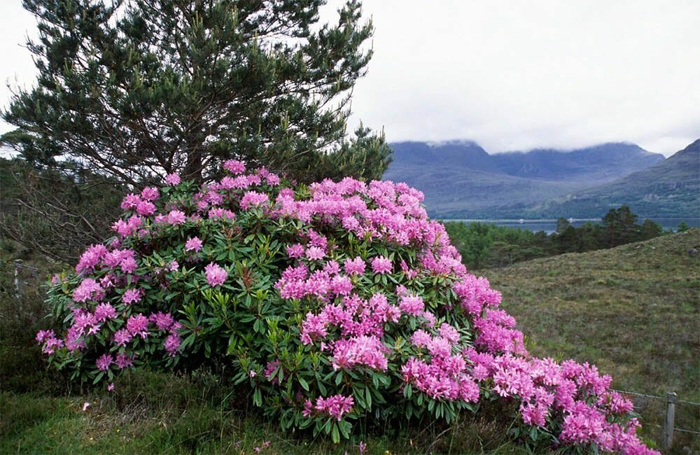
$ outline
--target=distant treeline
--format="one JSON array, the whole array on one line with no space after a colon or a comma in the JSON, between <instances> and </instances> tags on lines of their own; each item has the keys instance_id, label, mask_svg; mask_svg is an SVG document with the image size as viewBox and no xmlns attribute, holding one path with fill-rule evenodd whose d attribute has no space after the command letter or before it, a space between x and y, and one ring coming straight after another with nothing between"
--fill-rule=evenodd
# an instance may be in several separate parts
<instances>
[{"instance_id":1,"label":"distant treeline","mask_svg":"<svg viewBox=\"0 0 700 455\"><path fill-rule=\"evenodd\" d=\"M560 218L557 223L557 231L549 235L545 231L533 232L528 230L477 222L468 224L461 222L446 222L445 225L453 244L459 251L466 266L471 269L504 267L516 262L574 252L582 252L614 247L633 242L655 238L671 231L665 232L660 225L649 219L645 219L642 223L638 224L638 218L626 205L616 209L611 209L602 220L602 224L589 222L580 227L574 227L566 218ZM679 230L688 229L686 225L680 224Z\"/></svg>"}]
</instances>

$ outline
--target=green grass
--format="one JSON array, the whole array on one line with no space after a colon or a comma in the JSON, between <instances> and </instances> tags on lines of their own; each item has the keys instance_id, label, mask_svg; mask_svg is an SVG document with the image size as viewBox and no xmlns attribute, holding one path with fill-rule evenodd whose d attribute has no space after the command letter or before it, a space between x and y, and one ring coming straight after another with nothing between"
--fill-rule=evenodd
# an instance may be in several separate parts
<instances>
[{"instance_id":1,"label":"green grass","mask_svg":"<svg viewBox=\"0 0 700 455\"><path fill-rule=\"evenodd\" d=\"M569 254L521 263L506 268L482 271L494 288L503 292L503 308L516 318L533 354L561 359L568 358L595 363L604 373L614 375L614 388L660 396L671 390L682 400L700 402L700 255L691 256L687 251L692 248L700 249L700 229L693 229L687 232L611 249L578 254ZM637 403L648 426L644 434L658 439L660 430L654 426L662 423L663 404L656 401L638 399ZM676 412L676 426L700 432L700 407L680 404ZM677 444L700 449L700 437L680 436Z\"/></svg>"},{"instance_id":2,"label":"green grass","mask_svg":"<svg viewBox=\"0 0 700 455\"><path fill-rule=\"evenodd\" d=\"M264 454L358 454L360 439L334 444L326 439L314 438L309 434L293 434L281 432L276 422L262 419L259 415L248 413L232 404L216 390L215 381L206 386L200 379L162 374L139 372L119 381L114 393L96 392L65 397L0 392L0 453L109 454L191 453L242 454L256 453L256 446ZM429 425L402 432L388 431L367 436L362 442L367 445L369 454L406 453L480 453L525 454L524 448L507 442L504 437L502 424L483 418L465 418L457 426L443 427ZM86 402L92 403L84 412L83 407Z\"/></svg>"}]
</instances>

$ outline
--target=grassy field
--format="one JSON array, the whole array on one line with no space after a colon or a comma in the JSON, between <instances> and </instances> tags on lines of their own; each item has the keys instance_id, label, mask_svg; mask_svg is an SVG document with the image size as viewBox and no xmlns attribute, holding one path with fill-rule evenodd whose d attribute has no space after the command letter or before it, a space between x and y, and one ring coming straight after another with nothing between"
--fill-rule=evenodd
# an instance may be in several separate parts
<instances>
[{"instance_id":1,"label":"grassy field","mask_svg":"<svg viewBox=\"0 0 700 455\"><path fill-rule=\"evenodd\" d=\"M466 417L451 427L428 425L413 430L397 432L390 429L335 445L327 438L313 438L309 433L296 435L281 432L277 423L250 412L239 402L232 402L215 378L204 375L197 377L180 377L159 373L138 372L119 380L114 392L74 393L63 397L41 393L16 393L0 392L0 453L71 454L184 454L197 453L226 454L342 454L469 453L528 454L523 447L508 442L503 433L504 423L484 418Z\"/></svg>"},{"instance_id":2,"label":"grassy field","mask_svg":"<svg viewBox=\"0 0 700 455\"><path fill-rule=\"evenodd\" d=\"M509 443L503 435L503 423L487 417L466 417L453 427L430 425L403 432L387 431L335 445L314 437L279 432L277 424L248 411L245 397L228 396L225 379L202 372L188 377L146 372L134 373L120 379L114 392L71 390L63 377L45 370L37 349L29 347L41 307L25 301L26 320L8 310L9 300L1 302L4 333L0 333L0 453L96 453L227 453L360 454L360 442L367 445L367 453L526 453L523 448ZM608 250L566 255L518 264L504 269L482 271L504 295L503 306L517 318L533 354L595 362L603 371L614 375L616 388L657 395L674 390L682 400L700 401L700 317L700 256L689 256L688 249L700 246L700 229ZM648 437L657 438L662 408L661 402L639 402ZM683 428L700 430L700 409L679 404L676 423ZM687 453L686 447L698 450L698 441L682 435L676 439L675 453Z\"/></svg>"},{"instance_id":3,"label":"grassy field","mask_svg":"<svg viewBox=\"0 0 700 455\"><path fill-rule=\"evenodd\" d=\"M671 390L682 400L700 402L700 253L692 255L688 252L692 247L700 251L700 230L695 230L611 249L578 254L570 254L520 263L507 268L481 271L503 295L503 307L517 319L520 329L525 333L531 352L537 355L558 358L568 358L595 363L604 372L614 376L614 388L660 396ZM646 434L658 439L663 409L663 404L655 400L637 399L637 403L647 425ZM700 407L680 404L676 412L676 424L681 427L700 432ZM678 446L688 445L700 450L700 437L686 436L677 437Z\"/></svg>"}]
</instances>

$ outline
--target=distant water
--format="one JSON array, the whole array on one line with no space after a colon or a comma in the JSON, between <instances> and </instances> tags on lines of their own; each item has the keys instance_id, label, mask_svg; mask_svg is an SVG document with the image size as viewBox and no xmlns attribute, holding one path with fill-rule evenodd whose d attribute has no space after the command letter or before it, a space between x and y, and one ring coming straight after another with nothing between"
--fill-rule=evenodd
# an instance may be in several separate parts
<instances>
[{"instance_id":1,"label":"distant water","mask_svg":"<svg viewBox=\"0 0 700 455\"><path fill-rule=\"evenodd\" d=\"M531 220L525 219L521 220L513 219L446 219L442 221L460 221L468 224L476 222L496 224L496 225L530 230L534 232L544 231L548 234L556 232L557 219L541 219ZM700 227L700 218L649 218L662 226L664 230L672 229L676 230L679 224L684 222L690 227ZM588 222L599 224L603 221L599 219L569 219L573 227L579 227ZM641 218L637 221L640 225L645 219Z\"/></svg>"}]
</instances>

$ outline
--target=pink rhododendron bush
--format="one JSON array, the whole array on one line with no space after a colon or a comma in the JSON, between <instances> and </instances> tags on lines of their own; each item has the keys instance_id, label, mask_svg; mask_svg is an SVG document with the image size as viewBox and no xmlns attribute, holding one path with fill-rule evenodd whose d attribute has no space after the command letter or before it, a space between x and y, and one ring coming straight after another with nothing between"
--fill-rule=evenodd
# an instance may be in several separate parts
<instances>
[{"instance_id":1,"label":"pink rhododendron bush","mask_svg":"<svg viewBox=\"0 0 700 455\"><path fill-rule=\"evenodd\" d=\"M311 428L337 439L350 436L354 423L408 422L422 418L452 422L461 413L476 412L484 403L499 402L512 415L511 436L533 446L627 453L651 453L634 434L638 427L630 402L609 389L611 380L591 365L530 357L513 318L499 308L501 296L486 280L467 273L440 223L429 220L421 203L424 195L404 184L375 181L368 184L352 179L319 182L308 187L291 183L263 169L247 173L242 162L228 161L224 166L228 174L219 181L198 187L171 174L162 188L150 187L123 199L124 216L114 224L115 238L88 248L73 271L53 278L48 300L62 331L41 331L36 338L54 366L72 371L74 379L109 385L122 370L136 368L176 369L216 362L227 364L237 388L248 391L251 401L287 429Z\"/></svg>"}]
</instances>

